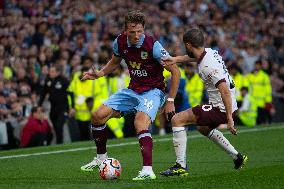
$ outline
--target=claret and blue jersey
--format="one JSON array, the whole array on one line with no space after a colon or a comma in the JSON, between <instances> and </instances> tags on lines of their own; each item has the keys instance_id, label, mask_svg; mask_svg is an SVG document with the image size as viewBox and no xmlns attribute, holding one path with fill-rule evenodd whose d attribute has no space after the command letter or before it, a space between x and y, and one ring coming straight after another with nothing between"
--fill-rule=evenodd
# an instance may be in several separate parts
<instances>
[{"instance_id":1,"label":"claret and blue jersey","mask_svg":"<svg viewBox=\"0 0 284 189\"><path fill-rule=\"evenodd\" d=\"M161 58L165 57L165 58L169 56L169 53L163 48L161 44L152 37L143 33L139 41L136 45L131 45L128 40L126 34L120 34L115 40L113 44L113 51L114 55L120 57L124 59L128 67L130 75L131 80L129 85L129 89L131 89L138 93L140 93L152 89L157 88L164 91L165 87L163 73L163 66L160 64Z\"/></svg>"},{"instance_id":2,"label":"claret and blue jersey","mask_svg":"<svg viewBox=\"0 0 284 189\"><path fill-rule=\"evenodd\" d=\"M162 46L159 42L155 40L150 36L143 34L142 35L139 42L133 46L129 43L126 35L121 33L115 40L113 44L113 51L114 55L120 57L125 60L129 70L131 80L128 89L123 89L112 95L104 104L119 112L123 114L127 114L133 112L143 112L149 116L152 122L154 121L158 110L164 104L165 100L165 93L164 95L165 86L163 72L163 67L160 63L161 59L169 56L169 54Z\"/></svg>"}]
</instances>

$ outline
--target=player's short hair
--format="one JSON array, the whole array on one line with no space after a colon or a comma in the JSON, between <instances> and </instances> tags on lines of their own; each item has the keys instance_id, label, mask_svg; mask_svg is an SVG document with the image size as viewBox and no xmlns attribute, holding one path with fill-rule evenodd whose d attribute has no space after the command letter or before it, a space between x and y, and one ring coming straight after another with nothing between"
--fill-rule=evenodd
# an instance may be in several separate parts
<instances>
[{"instance_id":1,"label":"player's short hair","mask_svg":"<svg viewBox=\"0 0 284 189\"><path fill-rule=\"evenodd\" d=\"M190 43L193 47L197 48L199 47L203 47L204 45L204 36L201 30L197 29L198 28L194 28L189 30L183 35L183 42L186 43Z\"/></svg>"},{"instance_id":2,"label":"player's short hair","mask_svg":"<svg viewBox=\"0 0 284 189\"><path fill-rule=\"evenodd\" d=\"M142 24L143 28L145 25L145 15L141 12L136 10L134 11L130 11L125 17L125 28L126 28L128 23L141 24Z\"/></svg>"}]
</instances>

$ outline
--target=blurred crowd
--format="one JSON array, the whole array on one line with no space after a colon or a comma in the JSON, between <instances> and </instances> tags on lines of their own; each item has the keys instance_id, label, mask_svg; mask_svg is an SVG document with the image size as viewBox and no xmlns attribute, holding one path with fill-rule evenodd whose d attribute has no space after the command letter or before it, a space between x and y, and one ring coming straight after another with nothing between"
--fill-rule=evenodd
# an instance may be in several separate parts
<instances>
[{"instance_id":1,"label":"blurred crowd","mask_svg":"<svg viewBox=\"0 0 284 189\"><path fill-rule=\"evenodd\" d=\"M16 135L17 128L21 128L28 122L28 118L33 115L34 108L39 104L39 100L47 80L52 65L60 66L60 75L65 78L71 83L74 78L75 73L80 72L95 63L99 69L109 60L112 53L112 41L123 31L124 23L124 15L130 10L137 9L143 11L147 16L146 32L156 38L169 51L172 56L185 54L182 44L182 35L190 27L198 27L203 29L206 34L206 46L218 50L225 60L227 67L236 69L238 73L245 76L261 69L269 76L269 82L272 87L272 93L268 94L284 99L284 47L283 43L284 33L284 1L270 0L200 0L193 1L183 0L61 0L0 0L0 122L13 130L13 134L20 138L21 129ZM48 103L43 103L43 112L48 120ZM77 109L69 103L69 110L66 110L67 114L74 114L71 110ZM259 66L255 66L256 62L260 62ZM42 121L44 116L40 116Z\"/></svg>"}]
</instances>

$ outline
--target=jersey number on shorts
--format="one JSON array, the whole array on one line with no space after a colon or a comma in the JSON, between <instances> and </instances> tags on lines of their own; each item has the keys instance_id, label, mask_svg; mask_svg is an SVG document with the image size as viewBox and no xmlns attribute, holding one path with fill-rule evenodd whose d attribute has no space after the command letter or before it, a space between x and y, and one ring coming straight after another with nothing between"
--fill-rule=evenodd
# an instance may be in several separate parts
<instances>
[{"instance_id":1,"label":"jersey number on shorts","mask_svg":"<svg viewBox=\"0 0 284 189\"><path fill-rule=\"evenodd\" d=\"M212 110L212 105L202 105L202 110L206 111L207 112L211 110Z\"/></svg>"},{"instance_id":2,"label":"jersey number on shorts","mask_svg":"<svg viewBox=\"0 0 284 189\"><path fill-rule=\"evenodd\" d=\"M144 107L145 105L147 109L146 109L148 113L153 107L153 100L144 99Z\"/></svg>"}]
</instances>

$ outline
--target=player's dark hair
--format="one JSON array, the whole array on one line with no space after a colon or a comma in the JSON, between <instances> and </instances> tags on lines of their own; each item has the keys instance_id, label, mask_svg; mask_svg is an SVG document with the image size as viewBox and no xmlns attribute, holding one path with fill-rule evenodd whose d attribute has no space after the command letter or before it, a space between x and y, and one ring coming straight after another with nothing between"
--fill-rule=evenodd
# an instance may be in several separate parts
<instances>
[{"instance_id":1,"label":"player's dark hair","mask_svg":"<svg viewBox=\"0 0 284 189\"><path fill-rule=\"evenodd\" d=\"M143 28L145 25L145 16L142 12L135 10L137 11L130 11L125 17L125 28L126 28L128 23L141 24L142 24Z\"/></svg>"},{"instance_id":2,"label":"player's dark hair","mask_svg":"<svg viewBox=\"0 0 284 189\"><path fill-rule=\"evenodd\" d=\"M203 47L204 45L204 36L201 30L200 30L196 28L192 29L191 29L184 34L183 38L183 42L186 43L190 43L193 47L197 48L199 47Z\"/></svg>"}]
</instances>

